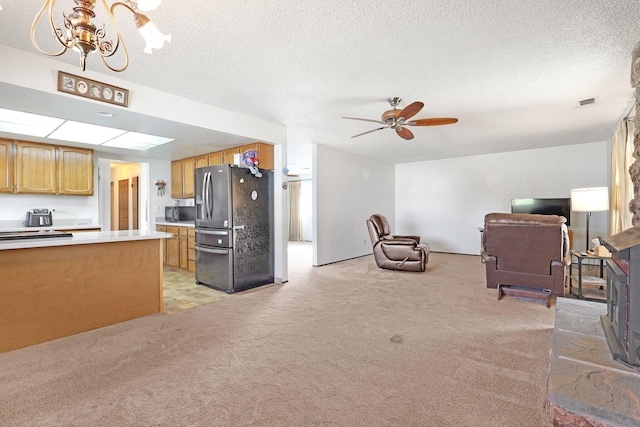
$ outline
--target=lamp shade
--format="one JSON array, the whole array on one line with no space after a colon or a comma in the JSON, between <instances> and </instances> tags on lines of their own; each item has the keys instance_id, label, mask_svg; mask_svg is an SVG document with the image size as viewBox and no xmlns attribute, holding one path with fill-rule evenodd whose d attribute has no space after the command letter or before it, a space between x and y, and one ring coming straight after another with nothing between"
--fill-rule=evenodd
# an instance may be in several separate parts
<instances>
[{"instance_id":1,"label":"lamp shade","mask_svg":"<svg viewBox=\"0 0 640 427\"><path fill-rule=\"evenodd\" d=\"M592 212L609 210L609 191L607 187L592 187L587 188L571 189L571 200L572 210L578 212Z\"/></svg>"}]
</instances>

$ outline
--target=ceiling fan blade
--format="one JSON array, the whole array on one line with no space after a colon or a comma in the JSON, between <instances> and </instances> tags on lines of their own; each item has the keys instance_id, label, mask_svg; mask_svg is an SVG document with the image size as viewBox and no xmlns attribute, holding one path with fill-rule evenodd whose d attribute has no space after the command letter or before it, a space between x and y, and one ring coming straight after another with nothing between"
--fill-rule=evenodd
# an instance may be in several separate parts
<instances>
[{"instance_id":1,"label":"ceiling fan blade","mask_svg":"<svg viewBox=\"0 0 640 427\"><path fill-rule=\"evenodd\" d=\"M401 127L397 128L396 127L396 131L399 136L406 140L410 140L414 138L414 137L413 133L409 130L405 128Z\"/></svg>"},{"instance_id":2,"label":"ceiling fan blade","mask_svg":"<svg viewBox=\"0 0 640 427\"><path fill-rule=\"evenodd\" d=\"M416 114L424 107L424 103L420 102L414 102L406 107L398 114L398 118L402 117L406 120L405 121L412 117Z\"/></svg>"},{"instance_id":3,"label":"ceiling fan blade","mask_svg":"<svg viewBox=\"0 0 640 427\"><path fill-rule=\"evenodd\" d=\"M354 138L360 136L377 131L388 128L390 126L386 126L382 127L368 131L352 136L351 138Z\"/></svg>"},{"instance_id":4,"label":"ceiling fan blade","mask_svg":"<svg viewBox=\"0 0 640 427\"><path fill-rule=\"evenodd\" d=\"M431 126L442 125L453 124L458 122L458 118L425 118L427 119L422 119L405 122L406 125L417 126Z\"/></svg>"},{"instance_id":5,"label":"ceiling fan blade","mask_svg":"<svg viewBox=\"0 0 640 427\"><path fill-rule=\"evenodd\" d=\"M384 124L384 122L380 121L381 120L367 119L361 118L347 117L343 117L341 118L348 119L357 120L371 122Z\"/></svg>"}]
</instances>

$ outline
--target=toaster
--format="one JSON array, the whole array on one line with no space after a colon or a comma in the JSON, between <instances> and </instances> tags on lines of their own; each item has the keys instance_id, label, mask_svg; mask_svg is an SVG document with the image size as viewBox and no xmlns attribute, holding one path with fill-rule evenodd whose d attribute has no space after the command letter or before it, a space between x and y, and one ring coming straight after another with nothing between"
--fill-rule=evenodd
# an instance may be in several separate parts
<instances>
[{"instance_id":1,"label":"toaster","mask_svg":"<svg viewBox=\"0 0 640 427\"><path fill-rule=\"evenodd\" d=\"M43 208L38 209L32 209L26 213L26 219L24 223L25 227L45 227L52 226L52 215L49 209Z\"/></svg>"}]
</instances>

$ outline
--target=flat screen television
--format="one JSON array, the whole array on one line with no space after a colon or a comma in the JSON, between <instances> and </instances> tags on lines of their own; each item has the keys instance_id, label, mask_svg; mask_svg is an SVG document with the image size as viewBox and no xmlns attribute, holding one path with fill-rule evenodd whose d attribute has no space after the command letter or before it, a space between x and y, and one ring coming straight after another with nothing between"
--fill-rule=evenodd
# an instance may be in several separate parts
<instances>
[{"instance_id":1,"label":"flat screen television","mask_svg":"<svg viewBox=\"0 0 640 427\"><path fill-rule=\"evenodd\" d=\"M511 206L511 213L542 214L564 216L566 219L566 225L570 226L571 206L571 198L522 198L520 199L512 199Z\"/></svg>"}]
</instances>

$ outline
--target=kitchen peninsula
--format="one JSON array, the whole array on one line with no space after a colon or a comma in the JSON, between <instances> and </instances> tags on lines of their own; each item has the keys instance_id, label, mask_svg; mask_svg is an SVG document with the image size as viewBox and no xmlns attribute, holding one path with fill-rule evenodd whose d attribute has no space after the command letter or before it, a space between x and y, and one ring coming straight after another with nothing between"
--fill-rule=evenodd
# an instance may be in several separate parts
<instances>
[{"instance_id":1,"label":"kitchen peninsula","mask_svg":"<svg viewBox=\"0 0 640 427\"><path fill-rule=\"evenodd\" d=\"M0 241L0 269L2 276L0 287L0 297L3 307L0 311L0 353L83 332L151 314L163 312L162 242L172 234L153 231L135 231L88 232L74 233L68 237L46 237L20 240Z\"/></svg>"}]
</instances>

